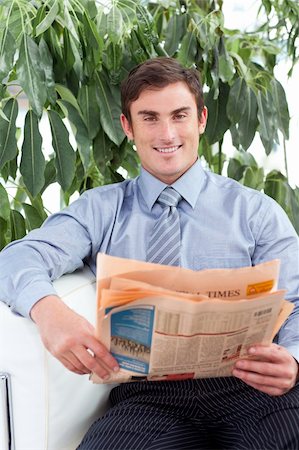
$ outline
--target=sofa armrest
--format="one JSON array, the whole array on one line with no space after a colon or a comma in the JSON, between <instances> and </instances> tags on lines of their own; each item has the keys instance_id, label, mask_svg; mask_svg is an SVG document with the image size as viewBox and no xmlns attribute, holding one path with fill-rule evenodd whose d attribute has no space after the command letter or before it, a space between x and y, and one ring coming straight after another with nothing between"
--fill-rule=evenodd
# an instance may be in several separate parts
<instances>
[{"instance_id":1,"label":"sofa armrest","mask_svg":"<svg viewBox=\"0 0 299 450\"><path fill-rule=\"evenodd\" d=\"M108 408L108 397L112 386L95 385L90 382L87 375L79 376L67 370L44 348L35 325L32 321L14 314L10 310L6 305L0 302L0 372L9 374L11 385L11 407L13 416L12 421L14 433L15 450L74 450L93 421ZM94 324L96 315L95 277L87 267L72 274L65 275L54 283L58 293L70 307ZM5 437L0 428L0 448L5 448L3 444Z\"/></svg>"}]
</instances>

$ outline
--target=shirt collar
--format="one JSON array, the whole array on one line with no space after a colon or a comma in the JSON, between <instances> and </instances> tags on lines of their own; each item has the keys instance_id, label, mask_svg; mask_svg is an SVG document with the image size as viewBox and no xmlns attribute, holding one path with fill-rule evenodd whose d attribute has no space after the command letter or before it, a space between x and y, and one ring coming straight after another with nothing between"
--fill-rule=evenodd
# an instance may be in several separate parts
<instances>
[{"instance_id":1,"label":"shirt collar","mask_svg":"<svg viewBox=\"0 0 299 450\"><path fill-rule=\"evenodd\" d=\"M198 159L182 176L171 185L191 206L194 209L206 175ZM158 197L167 185L152 175L142 167L141 169L141 173L138 179L138 183L145 201L149 209L151 210Z\"/></svg>"}]
</instances>

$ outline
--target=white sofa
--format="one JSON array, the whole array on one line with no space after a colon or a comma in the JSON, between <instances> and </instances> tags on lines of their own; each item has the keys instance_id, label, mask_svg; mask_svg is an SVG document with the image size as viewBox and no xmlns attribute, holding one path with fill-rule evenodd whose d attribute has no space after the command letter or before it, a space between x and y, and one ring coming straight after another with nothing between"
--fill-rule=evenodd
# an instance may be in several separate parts
<instances>
[{"instance_id":1,"label":"white sofa","mask_svg":"<svg viewBox=\"0 0 299 450\"><path fill-rule=\"evenodd\" d=\"M43 347L35 324L31 321L11 313L10 309L0 301L0 450L74 450L91 424L108 406L108 397L112 386L95 385L90 382L87 375L81 376L71 373L66 369ZM69 306L93 323L96 315L95 278L89 269L85 268L72 274L65 275L54 283L58 293Z\"/></svg>"}]
</instances>

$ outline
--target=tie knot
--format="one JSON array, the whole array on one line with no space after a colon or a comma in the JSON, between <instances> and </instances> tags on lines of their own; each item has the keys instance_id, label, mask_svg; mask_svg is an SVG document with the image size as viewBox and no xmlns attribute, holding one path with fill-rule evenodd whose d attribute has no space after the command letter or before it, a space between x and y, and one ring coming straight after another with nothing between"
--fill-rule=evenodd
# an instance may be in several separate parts
<instances>
[{"instance_id":1,"label":"tie knot","mask_svg":"<svg viewBox=\"0 0 299 450\"><path fill-rule=\"evenodd\" d=\"M157 202L164 206L172 206L176 207L182 198L181 196L174 188L170 187L166 187L161 193L158 198Z\"/></svg>"}]
</instances>

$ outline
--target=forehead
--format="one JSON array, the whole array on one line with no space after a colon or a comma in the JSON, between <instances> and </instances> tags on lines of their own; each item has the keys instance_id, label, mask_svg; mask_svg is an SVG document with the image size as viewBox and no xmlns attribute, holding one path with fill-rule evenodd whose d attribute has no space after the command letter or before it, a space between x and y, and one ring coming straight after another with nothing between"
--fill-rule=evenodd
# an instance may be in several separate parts
<instances>
[{"instance_id":1,"label":"forehead","mask_svg":"<svg viewBox=\"0 0 299 450\"><path fill-rule=\"evenodd\" d=\"M165 111L173 111L183 107L193 108L197 109L195 96L190 90L186 83L182 82L177 82L168 85L162 88L148 88L142 91L138 98L134 101L131 104L130 110L131 114L137 114L141 110L149 110L161 113Z\"/></svg>"}]
</instances>

